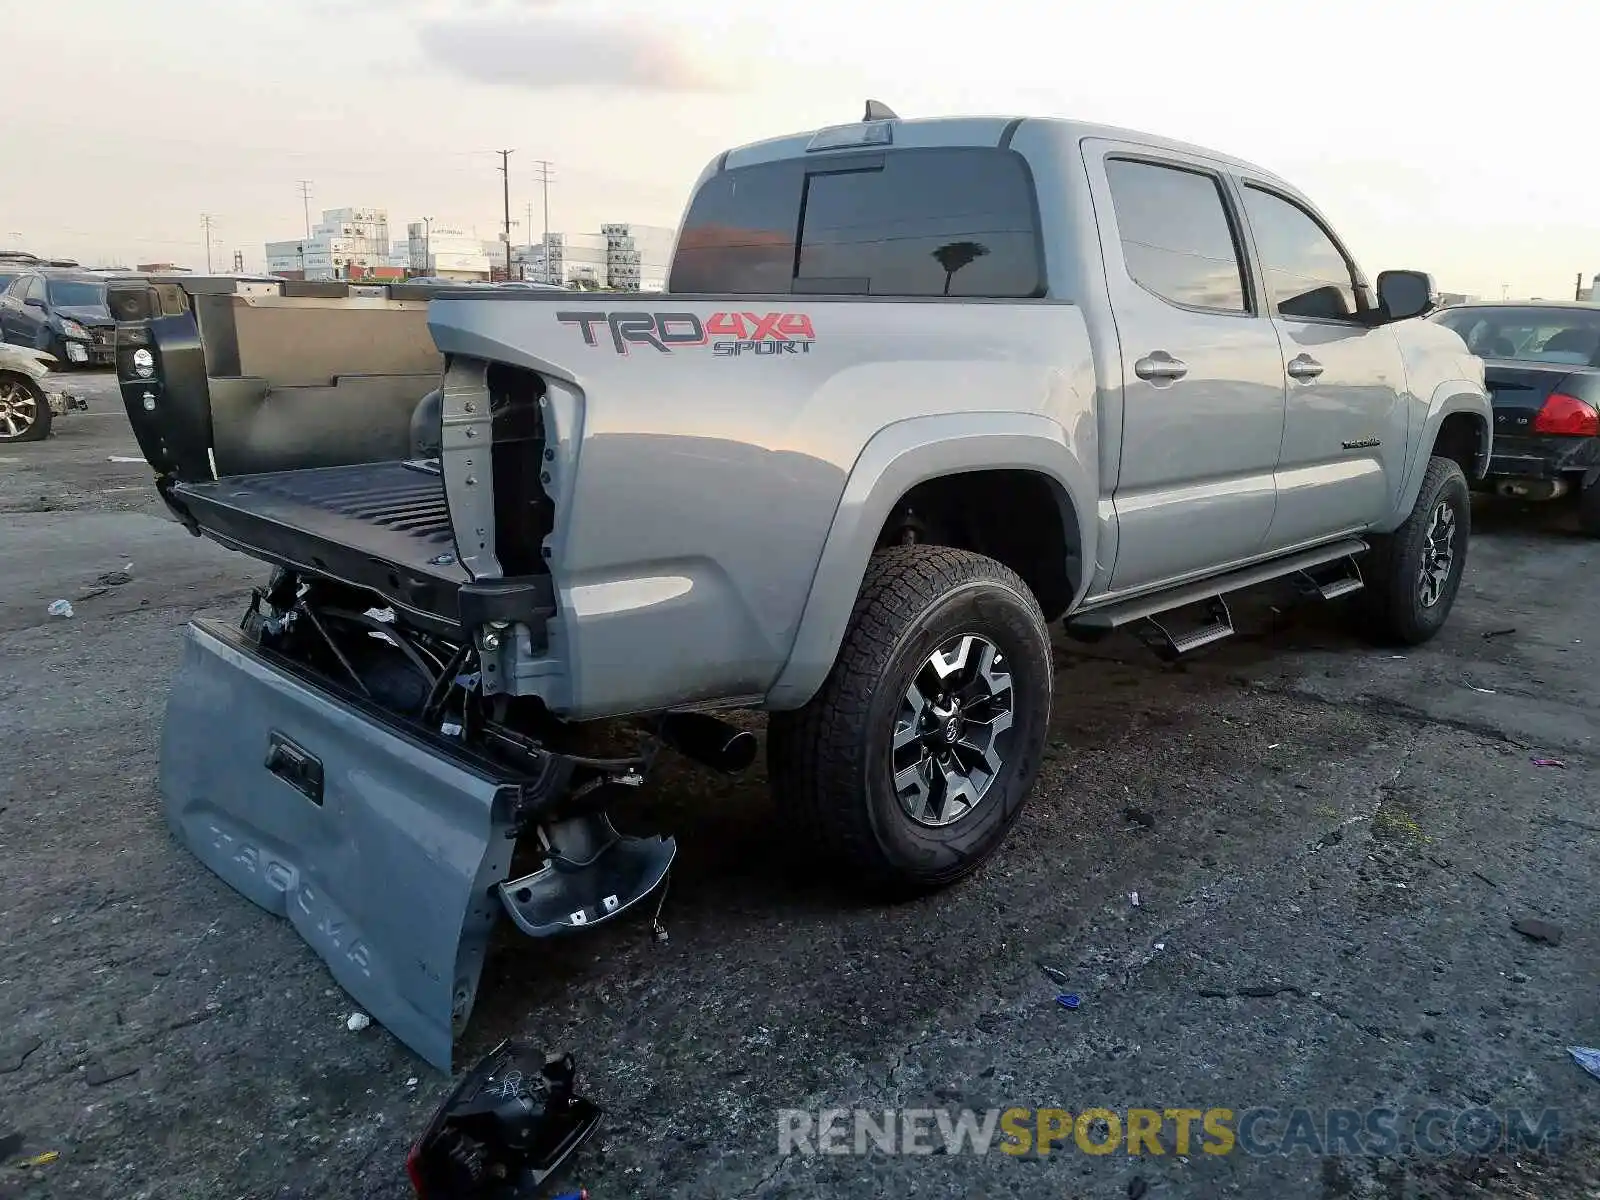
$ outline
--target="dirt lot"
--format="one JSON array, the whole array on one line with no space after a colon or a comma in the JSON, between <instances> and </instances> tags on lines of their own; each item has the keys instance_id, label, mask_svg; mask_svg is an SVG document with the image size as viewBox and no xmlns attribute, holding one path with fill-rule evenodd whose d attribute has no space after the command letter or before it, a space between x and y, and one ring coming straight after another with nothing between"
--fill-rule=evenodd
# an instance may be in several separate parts
<instances>
[{"instance_id":1,"label":"dirt lot","mask_svg":"<svg viewBox=\"0 0 1600 1200\"><path fill-rule=\"evenodd\" d=\"M1566 1046L1600 1044L1600 851L1594 734L1600 706L1600 627L1591 598L1600 547L1565 530L1558 515L1481 507L1464 591L1450 626L1432 646L1400 656L1355 641L1335 612L1256 599L1241 612L1242 637L1183 667L1164 667L1130 640L1061 648L1051 760L1024 821L991 867L945 895L895 908L867 907L811 877L758 778L727 784L673 763L626 821L676 833L682 849L665 913L672 940L656 947L636 920L554 947L509 938L488 968L462 1062L513 1032L577 1054L583 1086L608 1114L563 1181L612 1197L1428 1197L1600 1195L1600 1084L1568 1059ZM261 569L165 521L134 447L104 377L86 377L95 411L64 420L50 443L0 449L0 746L0 1149L0 1197L404 1197L404 1149L448 1083L378 1028L347 1032L351 1004L292 931L227 889L170 840L153 789L164 694L183 625L196 612L232 618ZM1395 1109L1402 1132L1421 1111L1483 1109L1557 1110L1564 1140L1555 1153L1391 1157L1178 1153L1086 1155L1069 1142L1051 1155L780 1156L777 1110L846 1107L1275 1108ZM1562 927L1557 946L1512 932L1521 917ZM1038 962L1063 971L1082 1007L1064 1009ZM74 601L72 620L45 616L54 598ZM96 582L132 563L129 583Z\"/></svg>"}]
</instances>

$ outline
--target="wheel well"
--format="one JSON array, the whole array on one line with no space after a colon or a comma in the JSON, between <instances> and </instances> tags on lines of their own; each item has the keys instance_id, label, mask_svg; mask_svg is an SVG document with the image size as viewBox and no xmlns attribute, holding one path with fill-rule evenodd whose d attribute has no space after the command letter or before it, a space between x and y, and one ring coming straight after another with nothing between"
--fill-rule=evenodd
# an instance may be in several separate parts
<instances>
[{"instance_id":1,"label":"wheel well","mask_svg":"<svg viewBox=\"0 0 1600 1200\"><path fill-rule=\"evenodd\" d=\"M1474 414L1459 412L1447 415L1438 429L1432 455L1454 460L1470 480L1480 476L1482 420Z\"/></svg>"},{"instance_id":2,"label":"wheel well","mask_svg":"<svg viewBox=\"0 0 1600 1200\"><path fill-rule=\"evenodd\" d=\"M1008 469L960 473L926 481L911 489L894 505L877 539L876 547L915 542L950 546L986 555L1013 569L1035 594L1047 620L1054 621L1066 612L1081 576L1082 558L1078 523L1070 500L1056 482L1035 471Z\"/></svg>"}]
</instances>

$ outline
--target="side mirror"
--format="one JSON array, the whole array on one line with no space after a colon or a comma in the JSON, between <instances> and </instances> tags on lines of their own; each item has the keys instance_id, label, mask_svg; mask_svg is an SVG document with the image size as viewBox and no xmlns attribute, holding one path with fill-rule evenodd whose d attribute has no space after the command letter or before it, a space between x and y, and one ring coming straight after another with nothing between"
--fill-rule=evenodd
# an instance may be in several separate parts
<instances>
[{"instance_id":1,"label":"side mirror","mask_svg":"<svg viewBox=\"0 0 1600 1200\"><path fill-rule=\"evenodd\" d=\"M46 307L45 301L36 297L30 297L23 300L26 307L36 308L42 310Z\"/></svg>"},{"instance_id":2,"label":"side mirror","mask_svg":"<svg viewBox=\"0 0 1600 1200\"><path fill-rule=\"evenodd\" d=\"M1436 306L1438 297L1432 277L1426 273L1408 270L1393 270L1380 273L1377 280L1377 296L1380 313L1384 322L1395 322L1424 315Z\"/></svg>"}]
</instances>

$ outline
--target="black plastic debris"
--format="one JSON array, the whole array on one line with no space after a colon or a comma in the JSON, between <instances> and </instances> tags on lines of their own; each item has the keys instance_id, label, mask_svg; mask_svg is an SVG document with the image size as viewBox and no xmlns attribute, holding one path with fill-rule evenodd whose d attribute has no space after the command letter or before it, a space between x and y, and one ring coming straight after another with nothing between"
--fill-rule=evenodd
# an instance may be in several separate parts
<instances>
[{"instance_id":1,"label":"black plastic debris","mask_svg":"<svg viewBox=\"0 0 1600 1200\"><path fill-rule=\"evenodd\" d=\"M408 1155L407 1170L416 1193L423 1200L513 1200L530 1196L597 1129L602 1110L574 1092L575 1064L572 1054L550 1059L526 1044L507 1040L470 1071L441 1104Z\"/></svg>"},{"instance_id":2,"label":"black plastic debris","mask_svg":"<svg viewBox=\"0 0 1600 1200\"><path fill-rule=\"evenodd\" d=\"M1560 945L1563 937L1563 930L1558 926L1535 918L1525 918L1513 922L1511 927L1516 932L1533 941L1554 946Z\"/></svg>"}]
</instances>

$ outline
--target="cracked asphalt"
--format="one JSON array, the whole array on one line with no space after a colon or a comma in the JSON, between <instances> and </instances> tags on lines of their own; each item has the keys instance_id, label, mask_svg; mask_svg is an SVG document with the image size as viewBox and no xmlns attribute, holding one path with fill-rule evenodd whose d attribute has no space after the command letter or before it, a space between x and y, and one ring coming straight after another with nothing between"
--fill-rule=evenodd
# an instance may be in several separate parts
<instances>
[{"instance_id":1,"label":"cracked asphalt","mask_svg":"<svg viewBox=\"0 0 1600 1200\"><path fill-rule=\"evenodd\" d=\"M1479 505L1465 586L1450 625L1430 646L1400 653L1363 644L1333 607L1309 607L1267 591L1239 606L1240 637L1180 666L1163 666L1130 639L1060 646L1051 751L1032 803L1004 850L980 875L939 896L893 907L870 906L823 879L794 850L760 777L724 782L672 761L618 823L676 834L682 850L663 915L671 942L653 945L643 919L552 946L507 936L488 965L462 1063L513 1033L577 1055L581 1088L607 1110L602 1128L558 1181L610 1197L1575 1197L1600 1195L1600 1083L1570 1061L1566 1046L1600 1044L1595 714L1600 710L1600 625L1591 599L1600 546L1576 536L1562 512ZM96 409L64 420L49 443L0 448L0 746L0 1154L0 1197L405 1197L404 1150L449 1084L380 1029L346 1031L350 1002L294 933L210 876L167 835L153 786L163 701L185 621L198 613L233 619L262 569L167 522L137 454L104 375L78 377ZM1086 1154L1069 1139L1052 1154L837 1155L779 1153L779 1109L1290 1109L1395 1111L1556 1110L1563 1136L1553 1152L1427 1155L1180 1153L1169 1123L1155 1152ZM1510 927L1532 917L1560 928L1559 944L1532 941ZM45 616L55 598L73 601L73 619ZM126 584L98 580L132 563Z\"/></svg>"}]
</instances>

